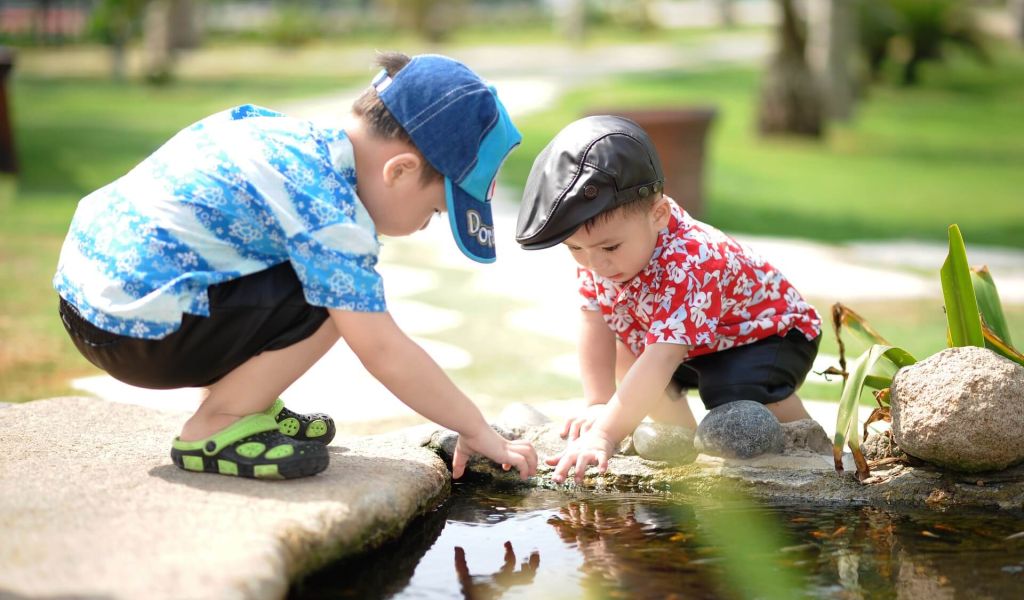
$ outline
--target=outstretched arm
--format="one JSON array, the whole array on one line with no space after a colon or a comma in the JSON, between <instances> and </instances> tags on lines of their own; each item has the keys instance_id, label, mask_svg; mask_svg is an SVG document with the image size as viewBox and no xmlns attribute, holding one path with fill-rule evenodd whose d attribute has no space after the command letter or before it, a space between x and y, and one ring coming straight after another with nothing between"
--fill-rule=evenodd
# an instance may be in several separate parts
<instances>
[{"instance_id":1,"label":"outstretched arm","mask_svg":"<svg viewBox=\"0 0 1024 600\"><path fill-rule=\"evenodd\" d=\"M579 362L584 398L586 406L582 412L566 419L560 436L574 440L591 427L599 415L603 413L607 403L615 392L615 369L616 351L614 334L605 322L600 312L582 309L579 345Z\"/></svg>"},{"instance_id":2,"label":"outstretched arm","mask_svg":"<svg viewBox=\"0 0 1024 600\"><path fill-rule=\"evenodd\" d=\"M688 354L689 346L673 344L658 343L649 345L628 371L618 391L612 398L607 409L587 432L561 454L548 460L549 464L557 465L552 478L557 482L564 481L570 468L574 468L576 483L582 483L584 472L589 465L596 464L602 472L607 468L607 461L623 438L632 432L662 396L675 370Z\"/></svg>"},{"instance_id":3,"label":"outstretched arm","mask_svg":"<svg viewBox=\"0 0 1024 600\"><path fill-rule=\"evenodd\" d=\"M331 318L339 332L367 370L397 397L421 415L461 434L453 462L453 478L459 478L472 451L476 451L499 463L516 467L523 479L536 472L536 453L528 442L507 442L491 429L474 403L459 390L432 358L400 329L388 313L354 312L330 309Z\"/></svg>"}]
</instances>

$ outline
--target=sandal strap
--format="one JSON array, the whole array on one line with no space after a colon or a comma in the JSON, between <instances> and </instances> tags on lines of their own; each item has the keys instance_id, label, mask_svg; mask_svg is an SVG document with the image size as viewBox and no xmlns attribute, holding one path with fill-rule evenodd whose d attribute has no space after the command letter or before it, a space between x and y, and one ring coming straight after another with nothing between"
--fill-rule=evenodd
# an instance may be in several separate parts
<instances>
[{"instance_id":1,"label":"sandal strap","mask_svg":"<svg viewBox=\"0 0 1024 600\"><path fill-rule=\"evenodd\" d=\"M275 418L285 409L285 403L281 398L277 398L271 407L263 413Z\"/></svg>"},{"instance_id":2,"label":"sandal strap","mask_svg":"<svg viewBox=\"0 0 1024 600\"><path fill-rule=\"evenodd\" d=\"M242 418L226 428L202 440L187 442L175 439L173 443L174 448L185 451L192 450L201 450L207 456L212 456L217 454L226 447L253 435L270 431L277 431L279 426L274 418L264 413L257 413Z\"/></svg>"}]
</instances>

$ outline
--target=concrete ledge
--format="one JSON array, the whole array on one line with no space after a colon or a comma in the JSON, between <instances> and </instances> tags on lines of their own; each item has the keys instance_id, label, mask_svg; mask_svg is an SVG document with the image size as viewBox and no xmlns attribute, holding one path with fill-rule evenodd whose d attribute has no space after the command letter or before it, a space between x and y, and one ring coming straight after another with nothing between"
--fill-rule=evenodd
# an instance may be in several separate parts
<instances>
[{"instance_id":1,"label":"concrete ledge","mask_svg":"<svg viewBox=\"0 0 1024 600\"><path fill-rule=\"evenodd\" d=\"M39 401L8 408L0 435L0 528L0 596L58 596L128 598L282 598L291 581L333 559L374 546L400 532L411 519L436 505L447 494L450 475L434 453L396 438L337 438L331 445L331 464L327 471L314 477L283 482L264 482L180 471L169 462L170 443L187 415L73 397Z\"/></svg>"}]
</instances>

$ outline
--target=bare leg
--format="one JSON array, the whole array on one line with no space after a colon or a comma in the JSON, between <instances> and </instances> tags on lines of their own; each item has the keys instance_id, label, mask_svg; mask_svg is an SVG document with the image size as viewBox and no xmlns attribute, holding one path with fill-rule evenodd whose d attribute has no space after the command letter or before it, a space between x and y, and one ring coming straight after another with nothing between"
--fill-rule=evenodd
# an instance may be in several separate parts
<instances>
[{"instance_id":1,"label":"bare leg","mask_svg":"<svg viewBox=\"0 0 1024 600\"><path fill-rule=\"evenodd\" d=\"M812 418L807 412L801 400L795 392L783 400L765 405L776 417L782 423L806 419Z\"/></svg>"},{"instance_id":2,"label":"bare leg","mask_svg":"<svg viewBox=\"0 0 1024 600\"><path fill-rule=\"evenodd\" d=\"M648 416L657 422L682 426L692 430L696 430L697 424L686 400L681 394L680 390L671 382L656 405L650 412ZM621 341L616 342L616 378L620 383L637 359Z\"/></svg>"},{"instance_id":3,"label":"bare leg","mask_svg":"<svg viewBox=\"0 0 1024 600\"><path fill-rule=\"evenodd\" d=\"M328 319L313 335L298 343L279 350L264 352L250 359L204 391L204 400L194 415L185 423L180 436L181 441L194 441L203 439L229 426L242 417L261 412L269 408L282 392L305 372L330 349L340 337L332 321Z\"/></svg>"}]
</instances>

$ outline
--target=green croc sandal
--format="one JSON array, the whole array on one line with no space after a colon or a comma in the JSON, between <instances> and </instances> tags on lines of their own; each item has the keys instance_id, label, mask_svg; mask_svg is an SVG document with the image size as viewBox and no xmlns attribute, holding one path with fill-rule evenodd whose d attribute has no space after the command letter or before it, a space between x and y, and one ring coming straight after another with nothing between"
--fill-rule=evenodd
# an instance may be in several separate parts
<instances>
[{"instance_id":1,"label":"green croc sandal","mask_svg":"<svg viewBox=\"0 0 1024 600\"><path fill-rule=\"evenodd\" d=\"M301 441L314 441L326 445L334 438L336 431L335 423L329 415L323 413L299 414L287 409L282 399L277 399L273 405L265 413L275 418L279 426L279 431L283 434Z\"/></svg>"},{"instance_id":2,"label":"green croc sandal","mask_svg":"<svg viewBox=\"0 0 1024 600\"><path fill-rule=\"evenodd\" d=\"M329 462L328 450L324 445L292 439L279 433L277 420L263 413L246 416L220 432L203 440L186 442L176 438L172 444L171 457L175 465L184 470L262 479L288 479L313 475L326 469Z\"/></svg>"}]
</instances>

